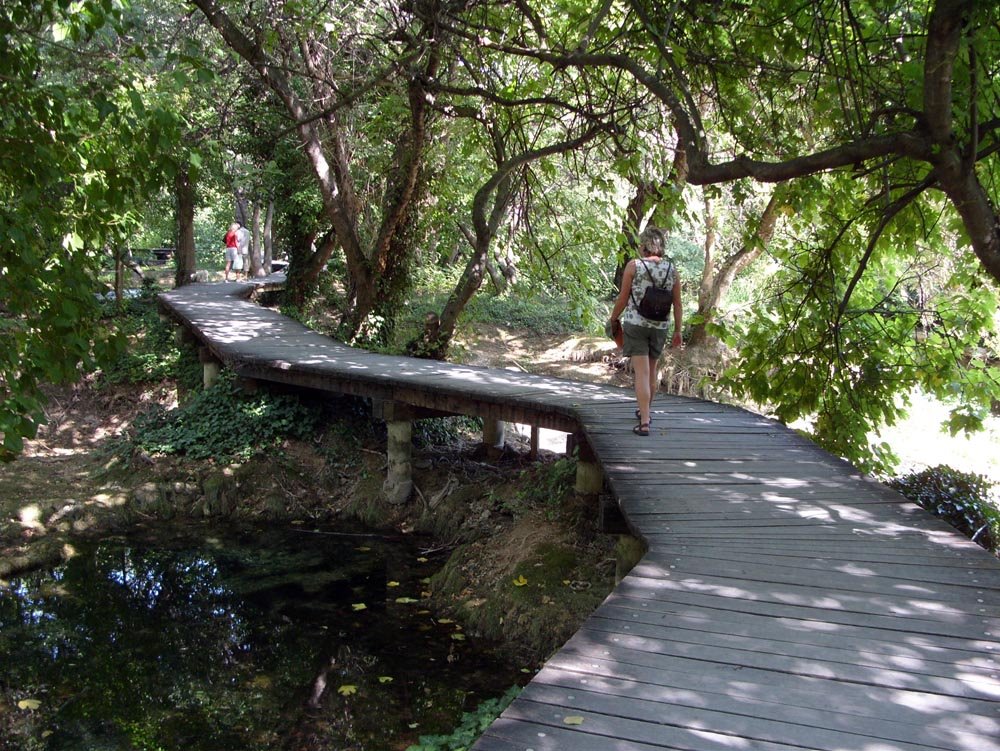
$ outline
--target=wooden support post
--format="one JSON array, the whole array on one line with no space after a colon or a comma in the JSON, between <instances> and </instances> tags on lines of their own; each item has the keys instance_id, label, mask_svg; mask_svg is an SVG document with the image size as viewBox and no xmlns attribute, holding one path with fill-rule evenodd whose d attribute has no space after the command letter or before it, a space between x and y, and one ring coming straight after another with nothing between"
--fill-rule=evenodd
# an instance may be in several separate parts
<instances>
[{"instance_id":1,"label":"wooden support post","mask_svg":"<svg viewBox=\"0 0 1000 751\"><path fill-rule=\"evenodd\" d=\"M616 586L621 581L642 558L647 551L647 547L643 541L628 534L619 535L618 542L616 546Z\"/></svg>"},{"instance_id":2,"label":"wooden support post","mask_svg":"<svg viewBox=\"0 0 1000 751\"><path fill-rule=\"evenodd\" d=\"M530 440L529 459L533 460L537 459L539 450L539 440L540 428L536 424L531 425Z\"/></svg>"},{"instance_id":3,"label":"wooden support post","mask_svg":"<svg viewBox=\"0 0 1000 751\"><path fill-rule=\"evenodd\" d=\"M186 327L180 326L175 331L175 340L178 345L184 346L197 344L197 339Z\"/></svg>"},{"instance_id":4,"label":"wooden support post","mask_svg":"<svg viewBox=\"0 0 1000 751\"><path fill-rule=\"evenodd\" d=\"M588 508L593 509L596 514L598 508L600 495L603 489L604 480L602 471L594 453L586 439L582 434L577 434L574 438L574 442L577 453L577 464L575 490L581 501Z\"/></svg>"},{"instance_id":5,"label":"wooden support post","mask_svg":"<svg viewBox=\"0 0 1000 751\"><path fill-rule=\"evenodd\" d=\"M383 495L390 504L401 505L408 501L413 491L412 468L412 411L408 405L383 401L378 404L377 408L386 422L387 432L387 476L383 486Z\"/></svg>"},{"instance_id":6,"label":"wooden support post","mask_svg":"<svg viewBox=\"0 0 1000 751\"><path fill-rule=\"evenodd\" d=\"M496 420L483 417L483 442L488 458L495 459L501 455L505 445L506 424L500 420Z\"/></svg>"},{"instance_id":7,"label":"wooden support post","mask_svg":"<svg viewBox=\"0 0 1000 751\"><path fill-rule=\"evenodd\" d=\"M217 381L221 372L221 363L206 346L199 349L199 359L203 366L203 387L207 389L214 385Z\"/></svg>"},{"instance_id":8,"label":"wooden support post","mask_svg":"<svg viewBox=\"0 0 1000 751\"><path fill-rule=\"evenodd\" d=\"M237 385L244 394L252 396L258 394L260 391L260 383L257 379L245 377L239 377L237 380Z\"/></svg>"}]
</instances>

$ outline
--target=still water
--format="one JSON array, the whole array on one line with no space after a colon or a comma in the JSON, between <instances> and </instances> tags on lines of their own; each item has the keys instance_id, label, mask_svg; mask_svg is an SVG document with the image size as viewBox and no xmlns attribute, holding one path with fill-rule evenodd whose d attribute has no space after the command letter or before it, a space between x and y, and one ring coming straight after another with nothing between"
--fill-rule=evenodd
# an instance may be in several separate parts
<instances>
[{"instance_id":1,"label":"still water","mask_svg":"<svg viewBox=\"0 0 1000 751\"><path fill-rule=\"evenodd\" d=\"M288 529L229 531L189 529L155 537L132 537L78 545L76 557L58 568L7 582L0 590L0 749L115 749L215 751L259 749L325 749L377 751L405 748L424 734L449 731L461 715L485 699L496 697L525 676L515 667L506 665L466 638L457 625L427 610L422 603L427 579L443 561L409 543L367 534Z\"/></svg>"}]
</instances>

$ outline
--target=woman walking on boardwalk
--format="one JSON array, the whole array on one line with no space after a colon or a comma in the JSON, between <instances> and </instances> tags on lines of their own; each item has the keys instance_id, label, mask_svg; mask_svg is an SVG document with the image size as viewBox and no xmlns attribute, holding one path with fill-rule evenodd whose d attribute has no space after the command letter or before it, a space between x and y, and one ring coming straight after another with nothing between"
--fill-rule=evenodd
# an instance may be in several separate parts
<instances>
[{"instance_id":1,"label":"woman walking on boardwalk","mask_svg":"<svg viewBox=\"0 0 1000 751\"><path fill-rule=\"evenodd\" d=\"M681 347L682 314L679 275L673 262L664 255L665 235L663 230L648 226L639 237L640 258L629 261L624 270L621 287L608 322L608 331L613 330L619 322L623 329L623 354L631 358L637 404L636 415L639 423L632 429L637 435L648 436L650 431L650 406L659 384L658 360L665 346L669 323L669 311L672 310L674 327L671 347ZM665 297L669 304L666 312L652 300L658 295Z\"/></svg>"},{"instance_id":2,"label":"woman walking on boardwalk","mask_svg":"<svg viewBox=\"0 0 1000 751\"><path fill-rule=\"evenodd\" d=\"M225 247L225 259L224 280L228 282L231 269L238 281L239 273L243 269L243 264L238 245L238 232L241 224L233 222L229 227L224 239Z\"/></svg>"}]
</instances>

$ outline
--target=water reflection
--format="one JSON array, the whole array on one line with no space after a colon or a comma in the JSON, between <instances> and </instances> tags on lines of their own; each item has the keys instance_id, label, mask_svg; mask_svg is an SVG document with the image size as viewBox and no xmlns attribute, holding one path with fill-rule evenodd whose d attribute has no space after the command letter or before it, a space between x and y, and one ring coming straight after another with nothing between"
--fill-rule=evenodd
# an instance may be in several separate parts
<instances>
[{"instance_id":1,"label":"water reflection","mask_svg":"<svg viewBox=\"0 0 1000 751\"><path fill-rule=\"evenodd\" d=\"M26 747L54 749L213 749L297 748L403 749L420 734L449 730L462 711L504 691L518 679L514 670L475 652L454 624L440 622L420 604L424 580L436 566L410 548L367 537L351 538L272 532L163 540L119 540L82 548L78 556L54 571L16 580L0 592L1 738L22 738ZM17 706L25 700L38 701L37 709Z\"/></svg>"}]
</instances>

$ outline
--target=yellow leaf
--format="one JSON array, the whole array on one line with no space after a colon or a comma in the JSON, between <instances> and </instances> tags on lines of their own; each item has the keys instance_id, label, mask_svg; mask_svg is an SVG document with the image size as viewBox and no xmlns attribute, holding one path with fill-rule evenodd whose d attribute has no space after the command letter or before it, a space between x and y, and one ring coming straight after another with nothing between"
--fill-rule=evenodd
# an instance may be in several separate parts
<instances>
[{"instance_id":1,"label":"yellow leaf","mask_svg":"<svg viewBox=\"0 0 1000 751\"><path fill-rule=\"evenodd\" d=\"M421 563L424 563L428 561L428 558L421 556L422 557L418 557L416 560Z\"/></svg>"},{"instance_id":2,"label":"yellow leaf","mask_svg":"<svg viewBox=\"0 0 1000 751\"><path fill-rule=\"evenodd\" d=\"M26 709L32 711L37 710L41 705L41 701L34 699L25 699L18 702L18 708L22 709L22 710Z\"/></svg>"},{"instance_id":3,"label":"yellow leaf","mask_svg":"<svg viewBox=\"0 0 1000 751\"><path fill-rule=\"evenodd\" d=\"M389 581L386 586L391 588L400 586L400 583L397 581Z\"/></svg>"},{"instance_id":4,"label":"yellow leaf","mask_svg":"<svg viewBox=\"0 0 1000 751\"><path fill-rule=\"evenodd\" d=\"M362 552L368 552L372 549L371 548L366 546L361 546L356 548L357 551Z\"/></svg>"},{"instance_id":5,"label":"yellow leaf","mask_svg":"<svg viewBox=\"0 0 1000 751\"><path fill-rule=\"evenodd\" d=\"M458 641L462 641L466 639L465 635L461 633L455 633L451 634L451 639Z\"/></svg>"},{"instance_id":6,"label":"yellow leaf","mask_svg":"<svg viewBox=\"0 0 1000 751\"><path fill-rule=\"evenodd\" d=\"M441 618L436 621L440 624L446 625L449 624L454 623L453 619L447 618Z\"/></svg>"},{"instance_id":7,"label":"yellow leaf","mask_svg":"<svg viewBox=\"0 0 1000 751\"><path fill-rule=\"evenodd\" d=\"M515 586L522 587L528 584L528 580L522 575L520 575L512 581Z\"/></svg>"},{"instance_id":8,"label":"yellow leaf","mask_svg":"<svg viewBox=\"0 0 1000 751\"><path fill-rule=\"evenodd\" d=\"M357 689L356 685L346 684L339 687L337 691L341 695L346 697L357 693Z\"/></svg>"},{"instance_id":9,"label":"yellow leaf","mask_svg":"<svg viewBox=\"0 0 1000 751\"><path fill-rule=\"evenodd\" d=\"M406 604L418 602L418 600L410 597L400 597L395 599L395 603Z\"/></svg>"},{"instance_id":10,"label":"yellow leaf","mask_svg":"<svg viewBox=\"0 0 1000 751\"><path fill-rule=\"evenodd\" d=\"M583 716L567 716L563 720L564 724L571 725L579 725L583 724L584 720Z\"/></svg>"},{"instance_id":11,"label":"yellow leaf","mask_svg":"<svg viewBox=\"0 0 1000 751\"><path fill-rule=\"evenodd\" d=\"M391 683L394 679L390 676L378 676L378 683L383 684Z\"/></svg>"},{"instance_id":12,"label":"yellow leaf","mask_svg":"<svg viewBox=\"0 0 1000 751\"><path fill-rule=\"evenodd\" d=\"M352 604L352 610L357 611L361 611L367 609L367 607L365 603L356 603Z\"/></svg>"},{"instance_id":13,"label":"yellow leaf","mask_svg":"<svg viewBox=\"0 0 1000 751\"><path fill-rule=\"evenodd\" d=\"M45 739L54 734L54 731L48 730L46 730L41 733L41 739Z\"/></svg>"}]
</instances>

